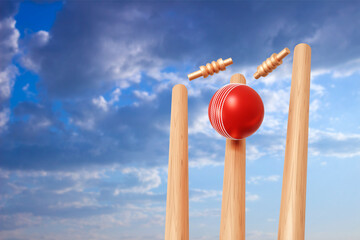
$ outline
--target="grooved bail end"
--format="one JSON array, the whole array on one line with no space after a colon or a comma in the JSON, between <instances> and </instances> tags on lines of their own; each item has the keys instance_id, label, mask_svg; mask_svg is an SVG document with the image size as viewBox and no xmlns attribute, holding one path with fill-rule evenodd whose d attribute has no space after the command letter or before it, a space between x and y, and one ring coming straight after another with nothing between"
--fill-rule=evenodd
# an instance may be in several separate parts
<instances>
[{"instance_id":1,"label":"grooved bail end","mask_svg":"<svg viewBox=\"0 0 360 240\"><path fill-rule=\"evenodd\" d=\"M221 58L216 61L212 61L211 63L208 63L204 66L200 66L200 70L194 72L189 74L188 75L189 80L191 81L202 76L203 77L205 78L209 76L207 75L212 75L215 73L226 70L226 67L232 64L233 64L233 62L232 58L229 58L224 60Z\"/></svg>"},{"instance_id":2,"label":"grooved bail end","mask_svg":"<svg viewBox=\"0 0 360 240\"><path fill-rule=\"evenodd\" d=\"M282 59L286 57L290 52L291 51L287 48L284 48L281 52L272 54L271 57L267 58L262 64L257 67L257 71L253 75L255 79L257 79L261 77L265 77L266 76L280 65L282 64Z\"/></svg>"}]
</instances>

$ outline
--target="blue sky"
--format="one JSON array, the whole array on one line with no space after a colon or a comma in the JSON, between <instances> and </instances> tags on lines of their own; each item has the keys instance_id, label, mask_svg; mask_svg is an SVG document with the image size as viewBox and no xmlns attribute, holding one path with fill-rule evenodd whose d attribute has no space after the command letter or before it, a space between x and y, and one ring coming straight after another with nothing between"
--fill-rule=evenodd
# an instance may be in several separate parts
<instances>
[{"instance_id":1,"label":"blue sky","mask_svg":"<svg viewBox=\"0 0 360 240\"><path fill-rule=\"evenodd\" d=\"M247 164L246 237L250 240L276 239L277 234L292 63L292 53L285 59L283 64L266 78L254 80L252 76L258 65L273 53L288 47L292 52L296 44L304 42L312 46L312 65L306 221L306 240L360 240L360 193L358 185L360 181L360 111L360 30L360 4L355 1L269 1L237 2L233 1L189 2L136 2L94 1L34 2L0 1L0 238L9 240L32 239L125 239L163 239L164 233L171 93L171 88L178 83L186 84L189 94L189 156L190 240L219 239L220 214L225 140L212 129L207 116L208 103L215 91L228 82L233 73L243 73L249 85L259 93L265 105L265 119L258 132L247 139ZM219 58L233 57L234 64L215 76L188 82L187 75L203 64Z\"/></svg>"}]
</instances>

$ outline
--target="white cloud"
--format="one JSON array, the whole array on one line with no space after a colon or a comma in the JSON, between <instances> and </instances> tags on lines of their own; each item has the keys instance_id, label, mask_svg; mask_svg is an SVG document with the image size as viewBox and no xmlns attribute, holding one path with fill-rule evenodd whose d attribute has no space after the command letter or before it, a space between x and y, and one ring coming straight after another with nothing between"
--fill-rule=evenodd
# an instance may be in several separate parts
<instances>
[{"instance_id":1,"label":"white cloud","mask_svg":"<svg viewBox=\"0 0 360 240\"><path fill-rule=\"evenodd\" d=\"M211 166L215 167L224 165L224 162L219 161L215 161L213 156L207 157L201 157L193 158L193 159L189 161L189 167L192 168L201 168L209 166Z\"/></svg>"},{"instance_id":2,"label":"white cloud","mask_svg":"<svg viewBox=\"0 0 360 240\"><path fill-rule=\"evenodd\" d=\"M356 133L347 133L347 134L340 132L336 132L331 130L327 131L317 129L309 128L309 153L315 156L321 156L343 158L352 158L360 155L360 134Z\"/></svg>"},{"instance_id":3,"label":"white cloud","mask_svg":"<svg viewBox=\"0 0 360 240\"><path fill-rule=\"evenodd\" d=\"M10 110L8 108L4 108L1 112L0 110L0 133L7 128L7 124L9 120L10 116Z\"/></svg>"},{"instance_id":4,"label":"white cloud","mask_svg":"<svg viewBox=\"0 0 360 240\"><path fill-rule=\"evenodd\" d=\"M247 181L248 184L258 184L262 182L278 182L280 178L280 175L272 175L268 176L256 176L250 177Z\"/></svg>"},{"instance_id":5,"label":"white cloud","mask_svg":"<svg viewBox=\"0 0 360 240\"><path fill-rule=\"evenodd\" d=\"M329 74L331 70L326 68L319 68L315 69L312 69L311 72L311 80L313 80L322 75L324 75Z\"/></svg>"},{"instance_id":6,"label":"white cloud","mask_svg":"<svg viewBox=\"0 0 360 240\"><path fill-rule=\"evenodd\" d=\"M92 103L104 111L108 111L108 104L106 100L105 100L103 96L99 96L98 98L94 98L92 99Z\"/></svg>"},{"instance_id":7,"label":"white cloud","mask_svg":"<svg viewBox=\"0 0 360 240\"><path fill-rule=\"evenodd\" d=\"M109 100L109 104L112 105L120 100L119 99L119 98L121 94L121 92L120 88L116 88L111 94L111 99Z\"/></svg>"},{"instance_id":8,"label":"white cloud","mask_svg":"<svg viewBox=\"0 0 360 240\"><path fill-rule=\"evenodd\" d=\"M282 124L281 119L277 118L278 117L274 114L265 114L264 117L263 121L262 126L263 127L270 129L278 129Z\"/></svg>"},{"instance_id":9,"label":"white cloud","mask_svg":"<svg viewBox=\"0 0 360 240\"><path fill-rule=\"evenodd\" d=\"M248 192L246 192L246 201L256 201L260 199L259 195L250 193Z\"/></svg>"},{"instance_id":10,"label":"white cloud","mask_svg":"<svg viewBox=\"0 0 360 240\"><path fill-rule=\"evenodd\" d=\"M120 194L123 193L141 193L152 194L151 190L156 188L160 186L161 182L161 178L159 174L159 170L156 168L144 169L146 168L140 168L128 167L130 168L125 168L120 171L124 174L128 174L135 175L141 184L133 187L125 188L119 188L115 189L114 194L115 196Z\"/></svg>"},{"instance_id":11,"label":"white cloud","mask_svg":"<svg viewBox=\"0 0 360 240\"><path fill-rule=\"evenodd\" d=\"M30 71L36 72L36 73L40 71L40 64L36 63L37 62L32 61L32 59L27 56L23 55L20 59L20 61L21 65L27 69L32 70Z\"/></svg>"},{"instance_id":12,"label":"white cloud","mask_svg":"<svg viewBox=\"0 0 360 240\"><path fill-rule=\"evenodd\" d=\"M215 167L224 165L224 156L225 142L225 138L224 141L219 143L215 142L212 143L211 148L212 149L207 150L205 149L209 149L205 145L206 148L200 147L194 147L198 145L195 145L189 144L189 153L191 154L189 158L189 167L192 168L201 168L209 166ZM220 152L220 156L218 155Z\"/></svg>"},{"instance_id":13,"label":"white cloud","mask_svg":"<svg viewBox=\"0 0 360 240\"><path fill-rule=\"evenodd\" d=\"M320 108L320 100L318 99L313 100L310 104L310 108L309 106L310 112L311 114L315 114Z\"/></svg>"},{"instance_id":14,"label":"white cloud","mask_svg":"<svg viewBox=\"0 0 360 240\"><path fill-rule=\"evenodd\" d=\"M287 90L281 89L277 90L263 89L261 91L260 89L260 94L262 97L263 102L265 106L266 112L273 113L271 112L277 113L281 113L286 114L288 111L289 107L290 89L285 89Z\"/></svg>"},{"instance_id":15,"label":"white cloud","mask_svg":"<svg viewBox=\"0 0 360 240\"><path fill-rule=\"evenodd\" d=\"M345 134L341 132L327 131L320 130L318 129L310 128L309 131L309 142L312 143L316 142L322 139L323 138L330 138L339 141L343 141L351 139L360 139L360 134L354 133Z\"/></svg>"},{"instance_id":16,"label":"white cloud","mask_svg":"<svg viewBox=\"0 0 360 240\"><path fill-rule=\"evenodd\" d=\"M87 217L88 218L67 218L67 219L48 217L41 217L30 214L23 214L11 216L0 216L0 220L6 218L7 222L11 221L19 225L19 229L2 231L1 236L6 239L27 239L32 240L41 239L58 240L67 239L80 240L84 239L95 240L110 240L116 238L136 240L147 239L151 236L151 239L160 240L164 237L152 230L161 231L164 227L165 220L163 210L155 206L148 206L144 205L138 206L127 204L124 207L113 213ZM29 235L27 227L37 227L40 225L48 229L52 229L60 227L63 231L47 233L36 231ZM127 232L132 225L136 225L137 227L146 231L137 233Z\"/></svg>"},{"instance_id":17,"label":"white cloud","mask_svg":"<svg viewBox=\"0 0 360 240\"><path fill-rule=\"evenodd\" d=\"M53 205L48 205L49 209L59 209L74 208L93 207L97 207L101 206L96 199L87 197L83 197L74 201L60 202L60 201ZM58 194L62 194L68 191L54 191Z\"/></svg>"},{"instance_id":18,"label":"white cloud","mask_svg":"<svg viewBox=\"0 0 360 240\"><path fill-rule=\"evenodd\" d=\"M360 58L356 58L347 61L343 63L327 68L322 67L324 68L315 69L311 71L311 79L314 79L319 77L320 76L328 74L329 75L334 79L343 78L351 76L355 74L360 74ZM314 86L314 90L316 90L316 86Z\"/></svg>"},{"instance_id":19,"label":"white cloud","mask_svg":"<svg viewBox=\"0 0 360 240\"><path fill-rule=\"evenodd\" d=\"M208 137L216 139L224 139L224 137L217 133L213 128L209 120L208 113L208 106L204 106L204 107L200 109L195 113L193 113L197 115L196 116L192 122L190 124L189 129L188 131L189 135L203 134Z\"/></svg>"},{"instance_id":20,"label":"white cloud","mask_svg":"<svg viewBox=\"0 0 360 240\"><path fill-rule=\"evenodd\" d=\"M149 102L155 99L156 97L156 95L154 94L149 94L149 92L144 91L134 90L133 92L136 97L141 100Z\"/></svg>"},{"instance_id":21,"label":"white cloud","mask_svg":"<svg viewBox=\"0 0 360 240\"><path fill-rule=\"evenodd\" d=\"M36 44L40 46L43 46L47 44L50 38L49 32L42 30L41 30L37 32L32 35L32 38L34 42L34 44Z\"/></svg>"},{"instance_id":22,"label":"white cloud","mask_svg":"<svg viewBox=\"0 0 360 240\"><path fill-rule=\"evenodd\" d=\"M276 219L274 218L269 218L268 217L267 222L276 222Z\"/></svg>"},{"instance_id":23,"label":"white cloud","mask_svg":"<svg viewBox=\"0 0 360 240\"><path fill-rule=\"evenodd\" d=\"M35 170L31 171L15 170L16 171L0 169L0 176L5 177L10 180L14 177L21 180L24 179L26 183L27 179L35 179L40 182L42 182L41 179L54 179L58 181L66 181L71 180L75 183L69 187L62 188L53 190L56 194L62 194L66 193L70 191L75 191L82 192L86 186L85 186L88 181L94 180L107 179L109 174L120 169L118 166L112 166L99 169L83 169L75 171L55 171ZM24 190L29 188L11 183L7 183L15 190L15 194L17 194Z\"/></svg>"},{"instance_id":24,"label":"white cloud","mask_svg":"<svg viewBox=\"0 0 360 240\"><path fill-rule=\"evenodd\" d=\"M276 232L272 232L254 231L250 231L246 234L246 238L250 240L271 240L276 239L277 235Z\"/></svg>"},{"instance_id":25,"label":"white cloud","mask_svg":"<svg viewBox=\"0 0 360 240\"><path fill-rule=\"evenodd\" d=\"M325 92L325 87L319 84L315 84L314 81L311 81L310 86L310 90L314 91L315 95L319 96L323 96Z\"/></svg>"},{"instance_id":26,"label":"white cloud","mask_svg":"<svg viewBox=\"0 0 360 240\"><path fill-rule=\"evenodd\" d=\"M49 43L50 37L49 32L41 30L31 35L27 45L24 45L24 49L22 49L23 54L21 55L20 62L22 66L34 72L38 73L41 69L41 63L36 61L32 61L34 60L26 54L29 49L27 48L34 49L38 49L43 47Z\"/></svg>"},{"instance_id":27,"label":"white cloud","mask_svg":"<svg viewBox=\"0 0 360 240\"><path fill-rule=\"evenodd\" d=\"M27 92L30 85L28 82L27 84L22 87L22 90L25 92Z\"/></svg>"},{"instance_id":28,"label":"white cloud","mask_svg":"<svg viewBox=\"0 0 360 240\"><path fill-rule=\"evenodd\" d=\"M137 38L132 41L120 41L112 36L112 34L106 34L96 41L98 41L97 48L99 61L95 63L98 71L102 72L110 78L121 89L127 88L133 84L140 83L143 74L151 70L149 69L160 69L164 63L162 59L150 53L151 49L158 43L159 39L154 38L145 40L140 38ZM123 27L116 28L115 34L119 36L128 34L127 31L131 31L128 27L121 28ZM117 17L122 15L117 13ZM127 15L127 12L122 14Z\"/></svg>"},{"instance_id":29,"label":"white cloud","mask_svg":"<svg viewBox=\"0 0 360 240\"><path fill-rule=\"evenodd\" d=\"M93 130L95 125L95 119L91 117L87 117L86 119L75 119L70 117L69 119L69 123L71 123L83 129L88 130Z\"/></svg>"},{"instance_id":30,"label":"white cloud","mask_svg":"<svg viewBox=\"0 0 360 240\"><path fill-rule=\"evenodd\" d=\"M221 199L222 193L222 191L216 190L197 189L196 189L190 189L190 195L191 193L190 200L190 201L195 202L204 202L202 201L207 200L210 198Z\"/></svg>"},{"instance_id":31,"label":"white cloud","mask_svg":"<svg viewBox=\"0 0 360 240\"><path fill-rule=\"evenodd\" d=\"M189 212L189 217L220 217L221 215L221 209L219 208L208 208L201 210L195 209Z\"/></svg>"},{"instance_id":32,"label":"white cloud","mask_svg":"<svg viewBox=\"0 0 360 240\"><path fill-rule=\"evenodd\" d=\"M16 53L18 52L18 41L20 34L18 30L17 30L15 26L16 22L13 18L6 18L1 21L0 22L0 32L1 36L0 45L0 50L1 54L0 57L0 61L2 65L0 66L0 70L8 64Z\"/></svg>"},{"instance_id":33,"label":"white cloud","mask_svg":"<svg viewBox=\"0 0 360 240\"><path fill-rule=\"evenodd\" d=\"M93 98L91 102L99 108L106 112L108 111L109 107L113 106L114 104L118 102L121 94L121 92L120 88L117 88L111 93L109 101L108 99L107 101L102 95L96 98Z\"/></svg>"},{"instance_id":34,"label":"white cloud","mask_svg":"<svg viewBox=\"0 0 360 240\"><path fill-rule=\"evenodd\" d=\"M11 65L0 72L0 101L2 100L6 100L10 97L12 89L14 84L14 80L17 74L18 74L18 70L15 66Z\"/></svg>"},{"instance_id":35,"label":"white cloud","mask_svg":"<svg viewBox=\"0 0 360 240\"><path fill-rule=\"evenodd\" d=\"M247 150L246 148L247 152L247 159L252 161L255 160L259 159L260 158L265 155L267 155L264 152L259 150L258 147L257 147L253 145L247 145Z\"/></svg>"},{"instance_id":36,"label":"white cloud","mask_svg":"<svg viewBox=\"0 0 360 240\"><path fill-rule=\"evenodd\" d=\"M265 112L264 118L262 124L258 130L256 134L265 135L273 135L277 133L286 134L286 130L287 124L286 119L287 121L287 116L282 114L281 115L274 113L269 113Z\"/></svg>"},{"instance_id":37,"label":"white cloud","mask_svg":"<svg viewBox=\"0 0 360 240\"><path fill-rule=\"evenodd\" d=\"M12 58L18 53L18 40L20 35L19 31L15 28L16 21L12 18L4 18L0 23L0 36L1 34L0 43L0 53L1 51L0 58L0 102L6 100L10 97L16 75L18 74L18 69L13 65L11 63Z\"/></svg>"},{"instance_id":38,"label":"white cloud","mask_svg":"<svg viewBox=\"0 0 360 240\"><path fill-rule=\"evenodd\" d=\"M7 226L11 229L15 228L22 237L22 228L40 225L46 227L52 225L61 227L67 230L76 224L78 228L85 229L89 228L89 231L85 230L86 234L96 228L95 232L115 227L129 227L135 223L144 229L165 224L165 202L161 200L142 199L149 195L149 191L161 183L157 169L127 168L117 165L89 168L72 171L48 171L8 170L0 169L1 177L7 177L7 183L2 186L4 192L1 196L1 200L11 202L15 198L23 199L24 195L30 198L29 202L21 200L21 207L31 209L27 216L22 213L4 214L0 217L3 226ZM123 189L127 191L120 196L111 196L104 203L102 193L116 189ZM85 218L79 218L77 212L94 211L100 209L95 215L91 214ZM14 237L12 230L2 231L2 235L7 234ZM127 198L134 193L139 194L135 202L133 197ZM71 239L82 239L85 233L80 237L72 236ZM52 217L53 212L57 214L56 218ZM111 208L111 213L105 210ZM67 214L73 214L70 219ZM55 239L64 239L61 237Z\"/></svg>"},{"instance_id":39,"label":"white cloud","mask_svg":"<svg viewBox=\"0 0 360 240\"><path fill-rule=\"evenodd\" d=\"M166 72L162 71L158 68L148 69L147 75L151 77L160 82L164 82L164 80L168 80L175 83L180 83L185 82L186 78L179 76L179 74L175 72Z\"/></svg>"},{"instance_id":40,"label":"white cloud","mask_svg":"<svg viewBox=\"0 0 360 240\"><path fill-rule=\"evenodd\" d=\"M39 119L35 124L32 125L36 128L44 128L49 127L52 123L49 119L45 118L41 118L43 119Z\"/></svg>"},{"instance_id":41,"label":"white cloud","mask_svg":"<svg viewBox=\"0 0 360 240\"><path fill-rule=\"evenodd\" d=\"M32 226L37 225L42 222L43 218L39 216L36 216L30 213L20 213L16 214L10 215L1 214L0 217L0 221L3 222L7 222L11 221L15 226L20 227L28 227ZM4 231L2 231L1 235L3 236Z\"/></svg>"},{"instance_id":42,"label":"white cloud","mask_svg":"<svg viewBox=\"0 0 360 240\"><path fill-rule=\"evenodd\" d=\"M354 74L359 74L360 72L360 58L358 58L349 61L345 63L335 67L332 72L334 78L341 78L348 77Z\"/></svg>"}]
</instances>

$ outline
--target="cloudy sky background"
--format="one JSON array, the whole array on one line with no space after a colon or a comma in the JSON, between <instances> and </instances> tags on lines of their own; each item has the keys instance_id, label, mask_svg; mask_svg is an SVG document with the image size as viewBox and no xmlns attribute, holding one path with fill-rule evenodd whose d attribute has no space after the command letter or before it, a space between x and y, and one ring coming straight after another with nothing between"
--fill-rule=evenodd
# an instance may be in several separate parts
<instances>
[{"instance_id":1,"label":"cloudy sky background","mask_svg":"<svg viewBox=\"0 0 360 240\"><path fill-rule=\"evenodd\" d=\"M171 90L176 83L186 84L189 94L189 150L190 240L218 239L219 233L225 140L211 128L207 115L208 102L215 91L229 81L231 75L238 72L244 74L248 82L261 96L265 105L265 119L258 132L247 139L247 196L246 231L247 239L258 240L276 239L277 234L292 63L292 53L286 58L283 64L266 78L255 80L251 77L259 64L273 53L288 47L292 52L296 44L304 42L312 46L312 69L306 222L306 240L360 240L360 193L359 189L360 175L360 80L360 3L356 1L254 2L115 2L77 1L55 2L32 2L0 1L0 238L5 240L36 239L97 239L164 239ZM220 58L232 57L235 63L226 71L208 78L189 82L186 75L205 63Z\"/></svg>"}]
</instances>

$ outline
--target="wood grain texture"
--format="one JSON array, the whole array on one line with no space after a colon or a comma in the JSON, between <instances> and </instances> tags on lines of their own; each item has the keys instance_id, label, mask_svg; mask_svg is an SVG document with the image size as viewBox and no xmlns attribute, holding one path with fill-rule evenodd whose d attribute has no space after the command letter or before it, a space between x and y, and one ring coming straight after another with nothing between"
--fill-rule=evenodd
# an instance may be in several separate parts
<instances>
[{"instance_id":1,"label":"wood grain texture","mask_svg":"<svg viewBox=\"0 0 360 240\"><path fill-rule=\"evenodd\" d=\"M245 178L246 156L246 139L238 140L233 140L227 139L226 143L223 188L222 203L221 215L220 234L220 240L245 240ZM246 84L246 80L244 76L240 74L234 74L231 78L231 83L242 83Z\"/></svg>"},{"instance_id":2,"label":"wood grain texture","mask_svg":"<svg viewBox=\"0 0 360 240\"><path fill-rule=\"evenodd\" d=\"M310 46L304 44L300 44L295 47L294 54L289 109L286 144L285 155L280 212L278 236L278 240L304 240L305 234L305 217L306 195L307 162L308 140L309 110L310 86L311 50Z\"/></svg>"},{"instance_id":3,"label":"wood grain texture","mask_svg":"<svg viewBox=\"0 0 360 240\"><path fill-rule=\"evenodd\" d=\"M172 94L171 115L170 132L169 155L168 177L167 196L166 215L165 236L165 240L189 240L189 205L188 182L188 103L187 90L185 86L181 84L179 84L173 87Z\"/></svg>"}]
</instances>

